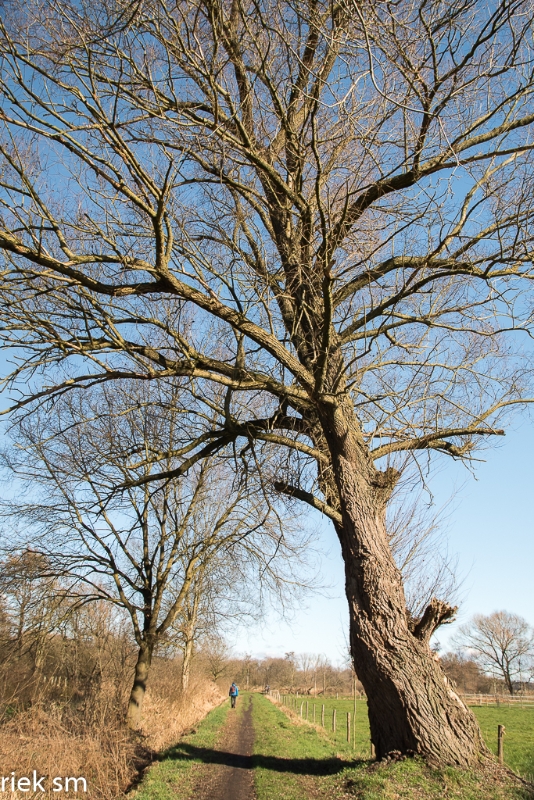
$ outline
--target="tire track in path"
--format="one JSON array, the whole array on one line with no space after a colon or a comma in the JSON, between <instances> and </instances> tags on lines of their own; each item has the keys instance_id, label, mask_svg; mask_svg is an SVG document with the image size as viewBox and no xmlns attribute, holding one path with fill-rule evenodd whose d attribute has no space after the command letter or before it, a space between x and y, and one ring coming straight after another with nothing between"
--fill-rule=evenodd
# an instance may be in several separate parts
<instances>
[{"instance_id":1,"label":"tire track in path","mask_svg":"<svg viewBox=\"0 0 534 800\"><path fill-rule=\"evenodd\" d=\"M252 719L252 699L250 695L242 700L246 707L235 712L230 710L227 722L213 750L205 751L202 756L204 762L200 768L193 796L194 800L255 800L252 756L254 740L254 731Z\"/></svg>"}]
</instances>

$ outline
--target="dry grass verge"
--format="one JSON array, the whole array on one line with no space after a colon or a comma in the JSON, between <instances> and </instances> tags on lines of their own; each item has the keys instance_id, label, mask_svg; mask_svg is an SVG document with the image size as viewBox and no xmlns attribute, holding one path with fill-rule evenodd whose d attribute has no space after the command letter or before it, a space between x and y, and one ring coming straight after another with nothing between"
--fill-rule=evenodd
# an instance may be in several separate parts
<instances>
[{"instance_id":1,"label":"dry grass verge","mask_svg":"<svg viewBox=\"0 0 534 800\"><path fill-rule=\"evenodd\" d=\"M102 728L96 725L85 727L65 718L64 710L58 707L45 708L33 707L18 714L2 727L0 739L0 754L1 774L8 777L13 771L17 779L24 775L33 779L34 769L43 782L45 792L15 792L9 796L13 798L44 798L61 797L63 793L53 792L53 778L61 778L61 785L70 777L84 777L87 783L87 793L83 793L83 783L78 784L78 794L96 800L109 800L119 795L136 774L139 746L126 729L110 720ZM70 783L71 793L74 784Z\"/></svg>"},{"instance_id":2,"label":"dry grass verge","mask_svg":"<svg viewBox=\"0 0 534 800\"><path fill-rule=\"evenodd\" d=\"M142 730L147 748L157 752L175 743L186 730L193 726L225 698L219 688L212 682L203 677L192 677L190 687L185 695L173 693L172 674L168 669L153 676L152 684L145 701Z\"/></svg>"},{"instance_id":3,"label":"dry grass verge","mask_svg":"<svg viewBox=\"0 0 534 800\"><path fill-rule=\"evenodd\" d=\"M66 791L54 792L53 778L61 779L61 787L65 787L65 778L85 778L88 790L84 792L81 780L77 785L71 781L68 794L95 800L110 800L120 798L158 751L174 743L185 731L193 726L224 698L219 689L204 678L192 678L190 690L183 696L179 691L177 663L162 660L155 662L145 703L142 731L134 734L126 729L123 723L124 701L120 697L110 701L110 694L103 686L79 707L74 708L67 702L47 702L45 698L16 714L0 726L0 775L8 778L4 790L11 799L28 798L46 800L66 796ZM10 779L13 772L15 780L28 775L32 783L34 770L37 778L45 778L41 784L45 791L11 791ZM23 782L20 789L28 787Z\"/></svg>"}]
</instances>

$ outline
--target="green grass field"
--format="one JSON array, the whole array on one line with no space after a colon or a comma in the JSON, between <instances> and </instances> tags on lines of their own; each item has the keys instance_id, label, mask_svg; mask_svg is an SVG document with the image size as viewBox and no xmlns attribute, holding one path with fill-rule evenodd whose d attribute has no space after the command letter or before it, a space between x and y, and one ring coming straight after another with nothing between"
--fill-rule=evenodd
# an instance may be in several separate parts
<instances>
[{"instance_id":1,"label":"green grass field","mask_svg":"<svg viewBox=\"0 0 534 800\"><path fill-rule=\"evenodd\" d=\"M501 704L500 706L472 707L481 727L487 745L496 755L497 751L497 727L500 723L506 727L504 746L505 763L518 774L534 782L534 707L511 707ZM347 712L353 714L354 698L332 698L318 699L308 698L309 721L313 722L313 704L316 708L316 723L320 725L321 719L321 704L325 704L325 731L339 753L346 757L353 753L356 758L370 758L370 739L366 701L357 698L355 736L350 745L346 742ZM304 718L306 713L306 698L291 698L287 701L291 709L300 717L300 705L304 701ZM332 732L332 711L337 708L336 733Z\"/></svg>"},{"instance_id":2,"label":"green grass field","mask_svg":"<svg viewBox=\"0 0 534 800\"><path fill-rule=\"evenodd\" d=\"M352 757L364 759L370 759L370 736L366 700L356 699L356 715L354 719L354 698L340 698L332 698L318 699L308 698L308 721L313 723L313 708L315 704L316 724L321 726L321 710L323 703L325 707L325 731L331 741L335 744L336 750L345 757ZM289 708L300 717L300 704L304 702L303 715L304 720L306 715L306 698L289 699ZM351 743L347 744L347 713L351 713ZM332 720L334 707L336 711L336 732L332 732Z\"/></svg>"},{"instance_id":3,"label":"green grass field","mask_svg":"<svg viewBox=\"0 0 534 800\"><path fill-rule=\"evenodd\" d=\"M365 701L357 701L356 754L346 742L346 713L353 710L352 698L325 699L325 729L318 730L310 725L300 724L300 702L292 707L299 717L289 717L263 697L254 696L254 722L256 737L257 766L255 772L257 800L303 800L309 798L376 800L520 800L533 797L532 792L504 779L484 776L472 771L453 768L432 769L419 759L411 759L391 764L370 764L369 760L369 731ZM338 730L334 734L331 729L332 710L335 706L337 713ZM316 721L320 721L321 703L316 703ZM309 699L309 715L313 722L313 704Z\"/></svg>"},{"instance_id":4,"label":"green grass field","mask_svg":"<svg viewBox=\"0 0 534 800\"><path fill-rule=\"evenodd\" d=\"M302 800L315 792L324 781L324 776L341 771L346 765L336 757L336 745L323 733L310 726L296 724L267 699L259 695L253 695L253 722L255 731L254 760L255 765L254 776L257 800Z\"/></svg>"},{"instance_id":5,"label":"green grass field","mask_svg":"<svg viewBox=\"0 0 534 800\"><path fill-rule=\"evenodd\" d=\"M518 774L534 782L534 707L508 707L504 705L498 706L472 707L481 727L487 745L496 755L497 751L497 725L502 724L506 727L504 742L504 759L508 766Z\"/></svg>"}]
</instances>

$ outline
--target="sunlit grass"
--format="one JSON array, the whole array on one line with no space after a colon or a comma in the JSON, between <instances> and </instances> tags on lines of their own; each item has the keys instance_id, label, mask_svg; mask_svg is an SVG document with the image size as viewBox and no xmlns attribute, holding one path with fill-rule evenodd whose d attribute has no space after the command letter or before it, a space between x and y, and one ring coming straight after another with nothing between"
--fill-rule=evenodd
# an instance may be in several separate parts
<instances>
[{"instance_id":1,"label":"sunlit grass","mask_svg":"<svg viewBox=\"0 0 534 800\"><path fill-rule=\"evenodd\" d=\"M300 709L303 704L303 719L306 719L306 702L308 702L308 721L313 724L313 706L315 706L315 717L316 725L321 726L321 713L323 703L325 707L325 722L324 731L335 745L336 751L345 756L366 759L370 758L370 733L366 699L356 698L356 713L354 717L354 698L321 698L291 697L287 699L288 706L300 719ZM351 742L347 742L347 713L351 713ZM333 712L336 708L336 732L333 731Z\"/></svg>"},{"instance_id":2,"label":"sunlit grass","mask_svg":"<svg viewBox=\"0 0 534 800\"><path fill-rule=\"evenodd\" d=\"M500 723L506 727L504 741L504 759L506 764L518 774L534 781L534 707L509 707L502 704L498 706L476 707L472 708L480 724L485 741L492 752L497 753L497 727Z\"/></svg>"},{"instance_id":3,"label":"sunlit grass","mask_svg":"<svg viewBox=\"0 0 534 800\"><path fill-rule=\"evenodd\" d=\"M369 731L365 701L358 701L356 715L356 749L346 741L346 712L353 712L353 700L346 698L330 698L325 701L325 729L320 727L321 702L316 702L316 726L300 722L300 705L289 715L265 697L256 694L252 696L255 738L253 760L256 800L343 800L350 797L356 800L523 800L534 797L527 787L521 787L501 776L488 777L474 771L451 768L436 769L415 758L387 765L372 763L369 759ZM199 778L214 760L211 752L221 740L230 705L226 703L210 713L195 732L183 738L178 744L161 755L160 760L147 774L135 795L136 800L192 800ZM489 708L474 708L490 747L495 750L497 723L506 725L507 735L505 749L508 761L516 771L526 773L532 754L534 713L529 709ZM331 729L333 707L337 710L338 729L335 734ZM308 715L313 720L313 702L308 699ZM245 710L242 702L238 714Z\"/></svg>"},{"instance_id":4,"label":"sunlit grass","mask_svg":"<svg viewBox=\"0 0 534 800\"><path fill-rule=\"evenodd\" d=\"M179 743L160 754L160 760L150 768L134 795L135 800L174 800L189 797L193 790L195 777L193 767L201 762L201 758L194 758L186 748L188 744L198 748L213 748L221 730L225 723L230 705L226 702L209 713L197 727L195 732L181 738Z\"/></svg>"},{"instance_id":5,"label":"sunlit grass","mask_svg":"<svg viewBox=\"0 0 534 800\"><path fill-rule=\"evenodd\" d=\"M354 713L353 698L308 698L308 718L313 724L313 704L316 706L316 724L321 722L321 705L325 704L325 728L318 731L311 725L300 724L301 703L304 720L306 716L306 698L289 701L287 706L295 716L293 725L283 722L283 753L309 758L326 759L334 755L344 762L339 774L314 779L314 793L333 799L339 797L354 797L360 800L408 800L414 798L428 800L447 800L452 797L461 800L503 800L533 797L528 789L492 780L475 772L453 768L433 769L420 760L409 759L395 764L370 766L366 761L370 754L369 728L366 701L357 699L356 707L356 741L351 730L351 743L347 743L346 730L347 712ZM497 724L506 724L505 755L508 766L527 778L534 753L534 709L506 708L502 707L474 708L489 747L496 753ZM279 795L263 793L261 781L258 785L258 800L272 800ZM275 739L266 738L262 728L263 749L271 743L271 752L275 753ZM265 785L272 787L283 781L283 775L268 779ZM298 798L298 793L293 787L293 777L290 793L279 797ZM336 709L336 733L332 729L332 711ZM304 788L301 784L301 797L305 797ZM349 765L352 758L357 760Z\"/></svg>"},{"instance_id":6,"label":"sunlit grass","mask_svg":"<svg viewBox=\"0 0 534 800\"><path fill-rule=\"evenodd\" d=\"M338 752L346 756L353 755L358 758L370 758L370 735L366 700L357 698L356 705L356 721L354 738L354 698L310 698L293 696L287 699L288 706L300 719L300 708L303 703L303 718L306 718L306 702L308 702L308 720L313 723L313 708L315 704L315 716L317 725L321 724L321 706L325 704L325 732L335 745ZM502 723L506 728L504 747L505 763L518 774L534 781L534 706L526 706L522 708L516 706L512 707L502 704L493 706L472 707L481 727L484 738L489 748L497 755L497 726ZM351 744L347 743L346 733L347 723L347 712L351 712ZM334 707L337 711L336 718L336 733L332 729L332 715Z\"/></svg>"}]
</instances>

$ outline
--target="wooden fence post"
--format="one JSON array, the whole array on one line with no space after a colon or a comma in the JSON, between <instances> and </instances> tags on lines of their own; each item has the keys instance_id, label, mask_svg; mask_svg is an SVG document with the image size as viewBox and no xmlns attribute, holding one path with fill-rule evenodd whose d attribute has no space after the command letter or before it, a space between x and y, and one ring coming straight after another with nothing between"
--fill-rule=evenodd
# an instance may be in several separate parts
<instances>
[{"instance_id":1,"label":"wooden fence post","mask_svg":"<svg viewBox=\"0 0 534 800\"><path fill-rule=\"evenodd\" d=\"M302 702L300 706L300 716L302 719L303 715L303 712L304 702Z\"/></svg>"},{"instance_id":2,"label":"wooden fence post","mask_svg":"<svg viewBox=\"0 0 534 800\"><path fill-rule=\"evenodd\" d=\"M336 710L334 707L333 711L332 722L332 728L333 732L336 732Z\"/></svg>"},{"instance_id":3,"label":"wooden fence post","mask_svg":"<svg viewBox=\"0 0 534 800\"><path fill-rule=\"evenodd\" d=\"M326 705L322 704L321 717L321 725L324 729L325 725L325 706Z\"/></svg>"},{"instance_id":4,"label":"wooden fence post","mask_svg":"<svg viewBox=\"0 0 534 800\"><path fill-rule=\"evenodd\" d=\"M351 714L349 711L347 714L347 742L350 743L351 737Z\"/></svg>"},{"instance_id":5,"label":"wooden fence post","mask_svg":"<svg viewBox=\"0 0 534 800\"><path fill-rule=\"evenodd\" d=\"M376 752L374 744L371 739L370 744L370 751L371 759L374 760L376 759Z\"/></svg>"},{"instance_id":6,"label":"wooden fence post","mask_svg":"<svg viewBox=\"0 0 534 800\"><path fill-rule=\"evenodd\" d=\"M503 765L503 742L505 731L505 725L498 725L498 758L499 764Z\"/></svg>"},{"instance_id":7,"label":"wooden fence post","mask_svg":"<svg viewBox=\"0 0 534 800\"><path fill-rule=\"evenodd\" d=\"M309 717L309 701L306 701L306 721L308 721Z\"/></svg>"},{"instance_id":8,"label":"wooden fence post","mask_svg":"<svg viewBox=\"0 0 534 800\"><path fill-rule=\"evenodd\" d=\"M355 748L356 734L356 719L357 703L356 696L357 698L356 691L356 674L354 671L353 682L353 690L354 694L353 701L353 744Z\"/></svg>"}]
</instances>

